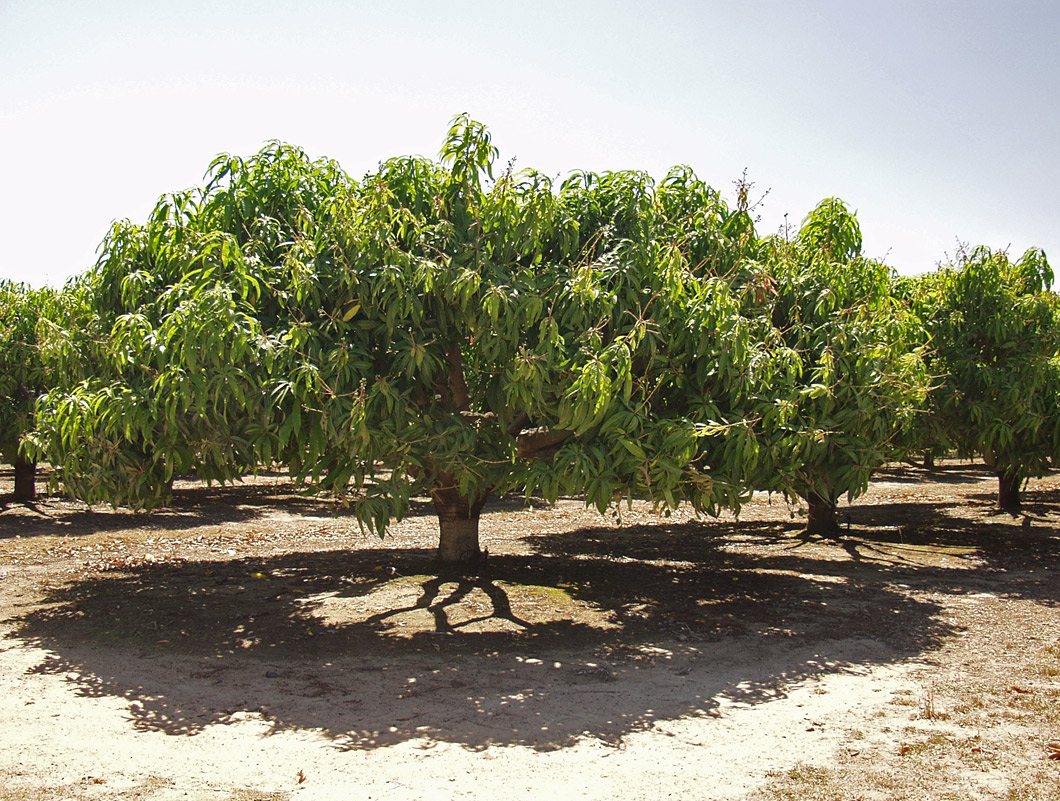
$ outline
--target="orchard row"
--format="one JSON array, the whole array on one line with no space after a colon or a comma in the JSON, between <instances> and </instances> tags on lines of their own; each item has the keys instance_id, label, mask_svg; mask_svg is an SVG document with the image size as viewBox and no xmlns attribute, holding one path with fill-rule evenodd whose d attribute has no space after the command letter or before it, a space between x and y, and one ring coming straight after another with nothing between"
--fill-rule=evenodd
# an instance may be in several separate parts
<instances>
[{"instance_id":1,"label":"orchard row","mask_svg":"<svg viewBox=\"0 0 1060 801\"><path fill-rule=\"evenodd\" d=\"M32 495L34 462L47 460L65 491L83 500L148 508L164 503L175 477L188 474L222 482L281 463L300 484L350 503L364 527L380 533L408 511L411 497L429 495L440 518L440 560L457 563L478 558L478 514L490 494L578 495L602 511L631 498L647 498L663 509L687 503L706 513L738 508L757 489L807 500L812 531L835 533L837 499L861 495L878 466L909 453L979 455L998 472L1000 506L1018 509L1020 485L1060 457L1060 322L1049 266L1039 250L1012 261L1006 253L967 249L935 273L908 279L864 255L857 217L838 199L822 201L797 230L761 236L742 190L734 206L684 167L657 181L640 172L576 173L560 183L533 171L498 170L490 134L464 115L455 119L438 160L396 157L357 181L330 160L311 161L296 148L274 142L252 158L218 157L201 188L163 197L145 224L116 223L94 268L58 291L0 284L0 449L16 466L16 492Z\"/></svg>"}]
</instances>

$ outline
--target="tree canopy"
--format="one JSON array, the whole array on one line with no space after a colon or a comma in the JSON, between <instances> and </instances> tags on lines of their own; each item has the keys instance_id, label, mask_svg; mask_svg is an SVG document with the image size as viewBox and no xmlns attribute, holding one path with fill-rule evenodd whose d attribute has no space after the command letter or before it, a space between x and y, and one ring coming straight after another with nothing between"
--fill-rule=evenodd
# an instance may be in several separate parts
<instances>
[{"instance_id":1,"label":"tree canopy","mask_svg":"<svg viewBox=\"0 0 1060 801\"><path fill-rule=\"evenodd\" d=\"M1043 251L1032 249L1013 262L1007 254L981 247L961 250L955 262L919 279L914 297L929 331L939 379L931 400L948 442L964 458L980 454L999 476L999 507L1013 511L1020 508L1019 488L1028 477L1039 476L1060 456L1060 361L1060 313L1056 295L1049 291L1054 276Z\"/></svg>"},{"instance_id":2,"label":"tree canopy","mask_svg":"<svg viewBox=\"0 0 1060 801\"><path fill-rule=\"evenodd\" d=\"M929 378L917 343L921 338L919 320L893 297L891 268L861 255L862 237L856 216L838 199L825 199L808 215L794 239L772 236L764 249L773 289L766 308L785 345L791 350L794 368L784 374L788 381L772 390L771 408L765 418L775 455L775 467L765 486L808 500L810 531L831 535L837 530L836 503L841 494L855 499L867 490L871 473L908 447L907 435L927 396Z\"/></svg>"},{"instance_id":3,"label":"tree canopy","mask_svg":"<svg viewBox=\"0 0 1060 801\"><path fill-rule=\"evenodd\" d=\"M859 221L841 201L829 198L809 214L796 236L758 236L743 186L733 207L685 166L656 181L641 172L577 172L562 180L496 163L499 155L485 126L461 114L454 121L437 160L398 156L356 181L331 160L311 160L300 149L276 142L247 159L222 154L212 164L202 187L162 197L145 223L115 223L94 269L67 288L72 324L53 339L62 381L39 401L31 448L51 462L67 490L83 500L150 508L166 501L175 477L188 474L221 483L282 464L306 491L329 493L351 506L364 528L381 534L409 511L411 497L430 496L440 521L440 561L465 562L479 557L478 520L487 496L517 491L550 499L575 494L603 512L626 499L647 498L662 510L686 502L705 514L738 509L755 488L809 500L811 529L834 533L836 499L864 493L872 471L904 450L928 392L926 315L933 338L945 343L943 305L918 305L897 294L892 270L862 255ZM1012 459L994 443L983 448L1000 465ZM1025 256L1020 271L1045 263Z\"/></svg>"},{"instance_id":4,"label":"tree canopy","mask_svg":"<svg viewBox=\"0 0 1060 801\"><path fill-rule=\"evenodd\" d=\"M92 366L80 382L47 395L41 406L40 442L71 492L84 499L149 507L163 501L173 477L188 472L220 482L280 461L306 486L344 496L365 526L379 532L407 512L410 497L421 492L432 497L442 524L442 558L459 562L477 554L477 517L487 494L517 489L551 498L571 492L604 510L623 497L642 496L668 507L687 499L699 509L739 508L757 457L747 406L771 379L770 338L756 335L763 322L743 315L730 275L758 243L746 210L733 209L687 169L677 169L657 184L641 172L577 173L558 186L540 173L495 170L496 152L481 124L458 117L437 161L398 157L356 182L329 161L310 161L297 149L275 143L249 160L219 157L202 189L163 198L145 225L116 224L86 285L100 335L80 349Z\"/></svg>"}]
</instances>

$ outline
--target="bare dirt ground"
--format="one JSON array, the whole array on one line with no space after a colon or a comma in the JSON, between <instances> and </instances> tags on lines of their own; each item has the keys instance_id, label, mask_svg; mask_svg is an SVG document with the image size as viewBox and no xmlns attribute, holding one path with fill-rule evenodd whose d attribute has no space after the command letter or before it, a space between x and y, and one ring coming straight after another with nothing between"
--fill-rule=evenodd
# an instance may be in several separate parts
<instances>
[{"instance_id":1,"label":"bare dirt ground","mask_svg":"<svg viewBox=\"0 0 1060 801\"><path fill-rule=\"evenodd\" d=\"M551 507L504 498L487 507L482 534L491 554L480 576L438 576L430 563L437 525L424 503L383 542L361 534L354 520L293 492L280 476L264 476L234 487L180 486L173 506L147 517L48 497L31 508L10 502L11 472L0 468L0 801L59 799L473 799L552 797L567 799L1060 799L1060 475L1029 483L1023 518L993 512L996 483L980 466L952 462L931 473L903 464L881 472L868 495L843 510L845 533L838 541L807 538L782 499L756 498L735 521L656 516L644 505L604 518L571 499Z\"/></svg>"}]
</instances>

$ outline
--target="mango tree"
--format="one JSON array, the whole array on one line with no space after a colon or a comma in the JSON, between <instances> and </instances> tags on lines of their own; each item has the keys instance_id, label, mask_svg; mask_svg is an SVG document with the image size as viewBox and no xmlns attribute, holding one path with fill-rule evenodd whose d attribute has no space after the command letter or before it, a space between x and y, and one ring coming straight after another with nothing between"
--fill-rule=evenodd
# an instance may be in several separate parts
<instances>
[{"instance_id":1,"label":"mango tree","mask_svg":"<svg viewBox=\"0 0 1060 801\"><path fill-rule=\"evenodd\" d=\"M1054 279L1044 252L1031 248L1018 261L1011 261L1007 254L980 247L973 250L961 249L956 261L923 278L923 312L941 375L932 400L947 425L949 436L961 457L981 456L999 477L998 508L1015 513L1021 506L1020 490L1027 478L1040 476L1060 454L1060 415L1056 406L1060 400L1060 311L1055 294L1048 290Z\"/></svg>"},{"instance_id":2,"label":"mango tree","mask_svg":"<svg viewBox=\"0 0 1060 801\"><path fill-rule=\"evenodd\" d=\"M926 369L932 377L932 386L923 405L923 410L914 423L913 429L909 432L910 452L921 456L923 467L934 470L936 458L955 451L951 428L945 412L939 406L940 395L938 382L940 377L945 371L938 352L932 345L932 337L925 324L938 303L937 291L939 283L935 274L896 277L893 290L896 298L922 322L918 328L920 336L918 344L922 352Z\"/></svg>"},{"instance_id":3,"label":"mango tree","mask_svg":"<svg viewBox=\"0 0 1060 801\"><path fill-rule=\"evenodd\" d=\"M23 438L33 430L35 422L34 410L37 399L56 381L54 365L41 345L42 338L48 336L47 328L56 320L60 306L59 293L49 288L33 289L21 283L2 281L0 285L0 456L14 465L14 498L19 501L27 502L35 500L37 463L22 446Z\"/></svg>"},{"instance_id":4,"label":"mango tree","mask_svg":"<svg viewBox=\"0 0 1060 801\"><path fill-rule=\"evenodd\" d=\"M98 264L79 281L87 312L86 324L68 332L63 367L64 384L42 398L33 443L37 452L47 457L67 492L89 503L106 502L150 509L166 500L174 477L192 473L208 481L227 481L283 458L274 446L280 405L271 375L280 360L297 351L299 333L310 321L286 317L285 298L303 296L312 282L291 255L308 246L301 228L326 220L333 204L343 203L351 183L333 162L309 163L299 151L273 143L248 162L223 156L214 163L207 186L163 197L145 224L118 221L104 240ZM228 179L231 174L254 177L244 185Z\"/></svg>"},{"instance_id":5,"label":"mango tree","mask_svg":"<svg viewBox=\"0 0 1060 801\"><path fill-rule=\"evenodd\" d=\"M489 494L540 491L548 500L572 492L604 511L623 497L646 497L665 508L687 500L699 509L739 508L758 466L758 442L748 412L770 383L777 359L768 321L743 315L730 278L758 244L746 210L734 210L686 169L677 169L658 185L642 173L575 174L558 186L536 172L495 171L497 153L485 128L464 116L456 119L438 161L398 157L356 182L329 161L310 161L297 149L275 143L251 159L217 158L202 189L164 198L145 225L117 224L87 282L103 335L85 349L94 368L43 400L36 441L75 496L145 507L164 502L173 476L189 472L223 482L280 462L307 490L328 492L351 504L363 526L378 533L407 513L413 495L430 496L440 520L439 560L460 563L477 559L479 515Z\"/></svg>"},{"instance_id":6,"label":"mango tree","mask_svg":"<svg viewBox=\"0 0 1060 801\"><path fill-rule=\"evenodd\" d=\"M865 492L872 472L904 451L913 423L923 406L929 383L918 342L922 339L918 319L893 297L891 269L861 255L862 236L856 217L840 200L827 199L809 214L795 238L774 237L765 244L759 284L770 289L754 299L771 319L792 354L794 367L778 375L780 380L763 403L762 423L773 467L762 488L781 491L808 501L808 532L828 536L838 533L837 502L844 493L851 501Z\"/></svg>"}]
</instances>

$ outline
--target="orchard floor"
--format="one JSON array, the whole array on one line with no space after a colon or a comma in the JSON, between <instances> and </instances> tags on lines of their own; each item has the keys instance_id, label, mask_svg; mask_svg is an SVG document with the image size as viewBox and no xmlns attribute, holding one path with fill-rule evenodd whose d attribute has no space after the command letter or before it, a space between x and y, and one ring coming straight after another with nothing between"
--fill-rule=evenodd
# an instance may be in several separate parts
<instances>
[{"instance_id":1,"label":"orchard floor","mask_svg":"<svg viewBox=\"0 0 1060 801\"><path fill-rule=\"evenodd\" d=\"M552 507L505 498L488 506L481 528L490 555L479 576L438 576L430 564L437 523L424 503L383 542L361 534L354 519L297 494L277 475L226 488L181 485L172 506L149 517L47 497L31 508L11 502L11 468L0 467L0 801L47 799L697 799L1060 799L1060 710L1060 475L1030 482L1021 518L994 512L995 482L981 466L948 461L932 472L902 464L881 472L868 495L841 511L845 531L838 540L808 539L783 499L756 498L737 519L697 519L684 509L666 519L637 504L616 520L566 500Z\"/></svg>"}]
</instances>

